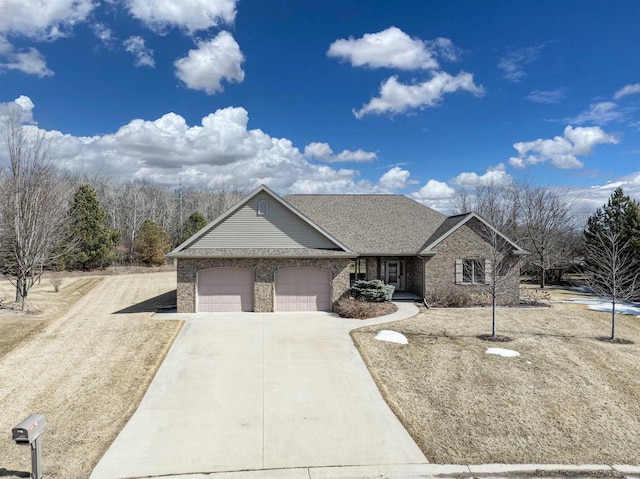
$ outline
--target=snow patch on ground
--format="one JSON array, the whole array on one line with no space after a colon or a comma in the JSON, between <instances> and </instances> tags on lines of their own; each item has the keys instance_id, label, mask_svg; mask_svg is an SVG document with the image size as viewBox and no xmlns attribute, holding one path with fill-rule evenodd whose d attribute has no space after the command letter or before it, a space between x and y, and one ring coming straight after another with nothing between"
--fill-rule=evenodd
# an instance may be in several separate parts
<instances>
[{"instance_id":1,"label":"snow patch on ground","mask_svg":"<svg viewBox=\"0 0 640 479\"><path fill-rule=\"evenodd\" d=\"M588 305L588 308L592 310L604 312L611 312L612 308L611 302L606 300L595 298L591 299L579 298L574 298L567 301L570 302ZM616 303L616 313L636 316L640 317L640 304L623 302L619 303Z\"/></svg>"},{"instance_id":2,"label":"snow patch on ground","mask_svg":"<svg viewBox=\"0 0 640 479\"><path fill-rule=\"evenodd\" d=\"M587 294L592 294L592 290L589 288L585 286L569 286L568 289L580 292Z\"/></svg>"},{"instance_id":3,"label":"snow patch on ground","mask_svg":"<svg viewBox=\"0 0 640 479\"><path fill-rule=\"evenodd\" d=\"M501 348L487 348L486 350L486 354L490 354L497 355L504 357L516 357L520 356L520 353L514 350L505 349Z\"/></svg>"},{"instance_id":4,"label":"snow patch on ground","mask_svg":"<svg viewBox=\"0 0 640 479\"><path fill-rule=\"evenodd\" d=\"M398 332L390 330L380 330L375 337L376 340L391 342L399 344L408 344L407 338L402 334Z\"/></svg>"}]
</instances>

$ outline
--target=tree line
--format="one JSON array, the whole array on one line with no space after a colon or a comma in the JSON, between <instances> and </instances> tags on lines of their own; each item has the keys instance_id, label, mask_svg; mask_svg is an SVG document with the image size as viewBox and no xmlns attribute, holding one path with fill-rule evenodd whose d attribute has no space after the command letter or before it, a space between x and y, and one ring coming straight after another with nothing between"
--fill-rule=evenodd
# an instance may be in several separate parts
<instances>
[{"instance_id":1,"label":"tree line","mask_svg":"<svg viewBox=\"0 0 640 479\"><path fill-rule=\"evenodd\" d=\"M16 287L16 302L24 302L30 289L46 270L77 269L90 269L112 264L136 264L155 265L164 263L166 254L172 247L180 244L247 194L247 190L233 186L217 188L169 188L144 179L123 180L101 175L86 176L63 171L55 167L52 145L43 132L32 126L22 124L20 110L0 111L2 142L8 157L8 165L0 165L0 273Z\"/></svg>"},{"instance_id":2,"label":"tree line","mask_svg":"<svg viewBox=\"0 0 640 479\"><path fill-rule=\"evenodd\" d=\"M180 244L247 194L247 190L233 186L218 188L169 188L144 179L123 180L101 175L86 176L62 171L54 166L55 153L43 132L32 126L22 124L20 109L0 111L2 137L9 161L0 171L0 272L16 286L16 301L24 301L30 288L46 269L90 269L111 264L163 264L166 252ZM583 224L579 224L573 214L573 200L567 193L529 183L504 185L487 184L459 192L455 207L461 212L474 211L515 242L530 252L525 267L536 274L542 289L549 280L558 282L566 271L581 267L589 279L593 289L603 294L609 290L601 283L614 283L614 299L637 299L637 266L640 259L640 207L620 189L615 191L608 204L599 209Z\"/></svg>"}]
</instances>

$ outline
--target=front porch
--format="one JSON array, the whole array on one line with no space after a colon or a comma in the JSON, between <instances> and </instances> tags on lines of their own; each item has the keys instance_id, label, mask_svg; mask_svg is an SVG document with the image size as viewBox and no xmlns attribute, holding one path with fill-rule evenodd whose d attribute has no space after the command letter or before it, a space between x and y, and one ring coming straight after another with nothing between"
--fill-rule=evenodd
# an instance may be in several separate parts
<instances>
[{"instance_id":1,"label":"front porch","mask_svg":"<svg viewBox=\"0 0 640 479\"><path fill-rule=\"evenodd\" d=\"M422 259L414 256L373 256L369 257L361 257L351 262L350 269L350 280L351 284L358 280L381 280L386 284L393 285L395 289L394 299L411 301L420 300L423 296L424 272Z\"/></svg>"},{"instance_id":2,"label":"front porch","mask_svg":"<svg viewBox=\"0 0 640 479\"><path fill-rule=\"evenodd\" d=\"M405 291L395 291L392 298L392 301L408 302L412 302L417 301L422 302L422 298L418 295L411 292Z\"/></svg>"}]
</instances>

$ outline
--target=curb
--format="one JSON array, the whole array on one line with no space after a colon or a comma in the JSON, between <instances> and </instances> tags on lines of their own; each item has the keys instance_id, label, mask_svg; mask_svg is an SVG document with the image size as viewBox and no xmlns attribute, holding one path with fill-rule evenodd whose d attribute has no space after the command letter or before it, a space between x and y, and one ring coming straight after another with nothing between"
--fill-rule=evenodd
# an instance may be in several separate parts
<instances>
[{"instance_id":1,"label":"curb","mask_svg":"<svg viewBox=\"0 0 640 479\"><path fill-rule=\"evenodd\" d=\"M173 475L163 475L161 479L366 479L373 478L388 479L467 478L483 477L505 478L509 477L572 478L586 477L590 478L611 477L612 472L622 474L631 479L640 479L640 466L626 465L600 465L596 464L578 465L556 464L483 464L475 465L419 464L390 464L383 465L316 466L273 469L192 473ZM135 479L152 479L156 476ZM597 472L604 473L600 477Z\"/></svg>"}]
</instances>

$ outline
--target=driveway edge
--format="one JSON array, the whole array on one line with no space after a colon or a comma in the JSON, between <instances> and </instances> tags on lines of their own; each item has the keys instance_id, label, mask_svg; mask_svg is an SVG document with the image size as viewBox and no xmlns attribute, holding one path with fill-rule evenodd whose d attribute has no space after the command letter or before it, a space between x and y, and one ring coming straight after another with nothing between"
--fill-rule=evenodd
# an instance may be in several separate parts
<instances>
[{"instance_id":1,"label":"driveway edge","mask_svg":"<svg viewBox=\"0 0 640 479\"><path fill-rule=\"evenodd\" d=\"M613 472L618 472L630 479L636 479L640 474L640 466L628 465L600 465L594 464L578 465L556 464L489 464L467 465L443 464L391 464L387 465L358 465L306 467L279 469L247 470L162 476L163 479L325 479L361 479L379 477L405 479L485 477L489 478L528 477L534 472L538 478L552 478L569 476L574 478L583 477L599 477L594 472L601 472L607 475ZM137 479L153 479L151 476Z\"/></svg>"}]
</instances>

